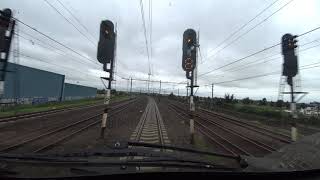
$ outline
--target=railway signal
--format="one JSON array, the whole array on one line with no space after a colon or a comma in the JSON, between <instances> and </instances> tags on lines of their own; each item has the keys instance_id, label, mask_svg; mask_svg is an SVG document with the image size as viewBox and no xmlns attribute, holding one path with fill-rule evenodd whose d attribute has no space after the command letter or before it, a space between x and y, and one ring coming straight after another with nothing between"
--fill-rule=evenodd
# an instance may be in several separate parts
<instances>
[{"instance_id":1,"label":"railway signal","mask_svg":"<svg viewBox=\"0 0 320 180\"><path fill-rule=\"evenodd\" d=\"M2 11L0 11L0 65L1 63L0 70L0 94L3 94L4 87L4 83L6 71L7 64L9 56L11 44L14 33L15 21L12 17L12 11L9 9L5 9Z\"/></svg>"},{"instance_id":2,"label":"railway signal","mask_svg":"<svg viewBox=\"0 0 320 180\"><path fill-rule=\"evenodd\" d=\"M190 93L190 140L191 144L193 144L194 138L194 117L195 105L193 100L193 96L194 80L194 69L196 68L197 56L197 48L199 47L196 30L190 29L186 29L183 34L182 57L182 67L183 69L186 73L186 78L191 80L190 87L191 90Z\"/></svg>"},{"instance_id":3,"label":"railway signal","mask_svg":"<svg viewBox=\"0 0 320 180\"><path fill-rule=\"evenodd\" d=\"M98 45L97 58L99 62L103 64L108 63L109 63L114 60L115 39L114 25L111 21L107 20L103 21L102 21L100 25L100 35Z\"/></svg>"},{"instance_id":4,"label":"railway signal","mask_svg":"<svg viewBox=\"0 0 320 180\"><path fill-rule=\"evenodd\" d=\"M284 57L283 70L282 74L287 77L287 81L289 85L292 85L292 78L297 75L298 71L298 62L295 50L297 47L297 39L296 41L297 36L294 36L290 34L286 34L282 36L282 53Z\"/></svg>"},{"instance_id":5,"label":"railway signal","mask_svg":"<svg viewBox=\"0 0 320 180\"><path fill-rule=\"evenodd\" d=\"M197 36L195 30L191 29L187 29L183 34L183 45L182 66L183 70L187 72L190 72L194 70L196 66L197 48L198 47L197 42ZM187 75L187 78L190 79L191 77Z\"/></svg>"},{"instance_id":6,"label":"railway signal","mask_svg":"<svg viewBox=\"0 0 320 180\"><path fill-rule=\"evenodd\" d=\"M295 94L299 93L294 91L293 77L295 77L298 73L298 59L295 50L298 46L297 47L297 42L296 38L299 36L293 36L292 34L286 33L288 34L283 35L281 40L282 52L283 58L284 58L282 75L287 77L287 82L290 87L291 93L290 91L291 97L291 103L290 107L292 116L292 120L291 135L293 141L296 141L297 137L297 131L295 119L297 118L296 111L296 106L294 93Z\"/></svg>"},{"instance_id":7,"label":"railway signal","mask_svg":"<svg viewBox=\"0 0 320 180\"><path fill-rule=\"evenodd\" d=\"M105 20L101 22L100 27L100 33L97 51L97 58L100 63L103 64L103 70L107 72L109 72L109 77L100 77L108 81L108 86L106 87L106 91L104 104L106 105L102 118L101 128L101 132L100 137L104 139L104 132L106 127L108 114L110 98L111 84L112 79L113 81L113 70L115 57L116 45L116 35L117 35L115 31L114 25L111 21L107 20Z\"/></svg>"}]
</instances>

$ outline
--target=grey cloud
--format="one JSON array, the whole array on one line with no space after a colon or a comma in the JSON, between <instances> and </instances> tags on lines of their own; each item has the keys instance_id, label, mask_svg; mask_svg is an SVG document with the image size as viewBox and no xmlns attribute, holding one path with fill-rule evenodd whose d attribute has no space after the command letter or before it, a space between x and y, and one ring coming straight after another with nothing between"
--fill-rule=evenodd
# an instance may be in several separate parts
<instances>
[{"instance_id":1,"label":"grey cloud","mask_svg":"<svg viewBox=\"0 0 320 180\"><path fill-rule=\"evenodd\" d=\"M193 28L200 31L200 43L203 58L232 32L246 22L273 1L269 0L216 1L208 0L197 1L191 0L175 0L169 1L159 0L153 0L153 54L152 61L153 79L167 81L185 81L185 74L181 67L181 59L182 33L187 28ZM94 0L89 1L61 0L82 22L93 36L98 40L100 20L109 19L117 23L118 29L117 54L118 62L117 71L119 75L127 77L132 76L138 78L147 78L148 68L148 62L147 58L140 12L139 1L126 0L122 1L112 0L108 1ZM199 66L198 74L211 70L279 42L282 35L288 32L298 34L313 28L317 25L315 18L320 16L319 11L315 12L316 15L305 16L305 10L301 9L303 2L295 1L281 11L233 44ZM4 0L2 3L3 7L9 7L19 11L18 18L76 50L82 54L96 61L96 48L42 0L27 1L15 0ZM21 51L37 57L49 60L56 64L60 64L69 68L61 68L37 62L29 59L21 58L21 62L27 65L65 74L69 82L77 82L98 87L102 87L99 77L84 75L90 73L89 69L96 69L101 70L102 66L96 65L67 50L69 54L73 54L79 59L58 55L40 47L32 46L28 43L21 41ZM229 72L228 69L242 66L274 53L280 52L280 46L271 50L217 71L198 80L200 85L242 78L281 70L282 59L259 65L240 71ZM218 89L217 95L223 96L224 92L238 92L237 96L242 97L251 96L258 99L264 96L276 98L280 75L266 77L217 85ZM315 78L319 69L311 69L301 72L302 85L307 89L316 89L320 88ZM316 57L320 58L316 49L299 54L300 66L317 61ZM283 0L267 11L259 18L247 27L248 29L269 15L287 1ZM298 40L300 45L320 37L320 32L315 32ZM177 93L178 87L181 93L185 93L184 85L174 86L166 84L162 87ZM29 30L21 25L20 29L33 35L53 45L58 46L45 38ZM75 24L77 24L70 16L56 1L50 0L54 5ZM296 10L297 16L306 17L306 20L300 19L296 21L290 20L292 10ZM126 83L117 76L117 88L126 89ZM199 95L207 96L211 90L200 86ZM148 26L148 1L144 0L145 18ZM142 82L135 82L135 89L146 88L146 84ZM319 99L318 94L315 90L308 99ZM87 33L79 25L80 31ZM158 87L156 82L151 86ZM263 94L263 90L268 90Z\"/></svg>"}]
</instances>

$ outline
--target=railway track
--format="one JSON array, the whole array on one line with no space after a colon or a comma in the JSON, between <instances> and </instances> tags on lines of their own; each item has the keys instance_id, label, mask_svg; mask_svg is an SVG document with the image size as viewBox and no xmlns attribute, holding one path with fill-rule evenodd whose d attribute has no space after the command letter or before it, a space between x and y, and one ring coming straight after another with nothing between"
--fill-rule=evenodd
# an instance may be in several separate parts
<instances>
[{"instance_id":1,"label":"railway track","mask_svg":"<svg viewBox=\"0 0 320 180\"><path fill-rule=\"evenodd\" d=\"M148 97L148 103L145 109L135 130L132 134L130 138L130 141L142 142L147 143L152 143L164 145L170 145L170 141L167 134L163 121L156 103L153 98Z\"/></svg>"},{"instance_id":2,"label":"railway track","mask_svg":"<svg viewBox=\"0 0 320 180\"><path fill-rule=\"evenodd\" d=\"M163 145L170 145L170 141L167 134L160 112L156 103L154 99L150 97L148 97L148 102L146 107L140 119L138 124L135 129L133 133L131 134L130 141L146 143L158 144ZM143 159L144 157L139 156L135 156L133 157L121 157L120 160L124 160L128 159L130 160ZM147 170L154 169L152 170L159 169L160 168L150 167L141 167L137 166L135 170ZM154 151L164 151L161 149L154 149ZM172 151L170 150L164 150L167 151ZM140 147L136 147L134 148L138 148Z\"/></svg>"},{"instance_id":3,"label":"railway track","mask_svg":"<svg viewBox=\"0 0 320 180\"><path fill-rule=\"evenodd\" d=\"M44 111L30 113L15 115L14 116L0 117L0 123L2 123L14 121L26 119L33 118L42 117L48 115L55 114L63 112L67 112L76 110L80 110L92 107L98 107L103 105L101 104L97 105L89 105L78 107L67 108L59 109L55 109Z\"/></svg>"},{"instance_id":4,"label":"railway track","mask_svg":"<svg viewBox=\"0 0 320 180\"><path fill-rule=\"evenodd\" d=\"M219 146L226 152L233 155L237 156L240 154L246 154L246 155L250 154L245 151L240 147L232 143L208 128L204 126L199 127L198 124L196 124L195 129L199 131L199 132L203 134L209 139ZM179 112L175 107L171 106L169 106L171 110L175 112L178 116L179 118L183 119L187 119L189 118L187 114ZM232 147L229 147L230 146Z\"/></svg>"},{"instance_id":5,"label":"railway track","mask_svg":"<svg viewBox=\"0 0 320 180\"><path fill-rule=\"evenodd\" d=\"M201 108L198 108L200 114L205 114L217 119L219 122L219 120L223 120L224 122L228 122L240 127L246 128L246 129L260 134L264 136L267 136L273 139L275 139L282 142L283 143L292 143L290 135L278 132L269 128L261 126L235 118L218 113ZM176 102L184 106L185 108L186 104L180 102Z\"/></svg>"},{"instance_id":6,"label":"railway track","mask_svg":"<svg viewBox=\"0 0 320 180\"><path fill-rule=\"evenodd\" d=\"M290 136L288 135L276 132L267 128L252 124L252 123L242 121L235 118L233 118L216 113L205 109L199 108L199 109L201 112L213 117L219 118L220 119L234 124L238 126L245 127L245 128L255 132L258 133L262 134L278 140L285 143L291 143Z\"/></svg>"},{"instance_id":7,"label":"railway track","mask_svg":"<svg viewBox=\"0 0 320 180\"><path fill-rule=\"evenodd\" d=\"M49 150L53 148L59 144L89 128L98 124L101 123L101 118L103 113L101 112L85 119L84 119L57 127L40 134L30 136L18 141L12 140L10 145L7 146L0 149L0 152L24 152L41 153ZM130 104L134 103L136 99L125 102L123 102L111 108L109 118L123 111L128 108Z\"/></svg>"},{"instance_id":8,"label":"railway track","mask_svg":"<svg viewBox=\"0 0 320 180\"><path fill-rule=\"evenodd\" d=\"M240 132L236 131L231 128L224 125L225 124L215 122L211 119L204 117L198 114L196 114L195 128L201 133L203 134L216 144L218 145L226 152L233 155L261 156L262 156L276 150L275 148L257 139L246 136ZM180 116L180 117L185 119L188 118L188 114L185 109L182 108L173 104L171 104L168 106Z\"/></svg>"},{"instance_id":9,"label":"railway track","mask_svg":"<svg viewBox=\"0 0 320 180\"><path fill-rule=\"evenodd\" d=\"M96 105L91 105L79 106L67 108L55 109L43 111L38 112L28 113L11 116L0 117L0 123L3 123L15 121L29 119L34 118L38 118L50 115L61 113L69 112L79 110L83 110L89 108L97 107L101 107L104 105L102 104L94 104ZM126 100L123 100L115 103L120 103Z\"/></svg>"}]
</instances>

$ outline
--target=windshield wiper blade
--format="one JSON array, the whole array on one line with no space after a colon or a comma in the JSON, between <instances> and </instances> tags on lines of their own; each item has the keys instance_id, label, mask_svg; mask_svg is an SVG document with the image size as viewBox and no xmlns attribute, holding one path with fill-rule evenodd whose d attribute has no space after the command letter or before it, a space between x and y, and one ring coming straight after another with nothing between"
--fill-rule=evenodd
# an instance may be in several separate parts
<instances>
[{"instance_id":1,"label":"windshield wiper blade","mask_svg":"<svg viewBox=\"0 0 320 180\"><path fill-rule=\"evenodd\" d=\"M61 157L57 156L44 155L38 154L40 155L34 154L10 154L4 153L6 154L0 154L0 161L13 160L18 160L35 161L55 161L68 162L71 160L66 160L62 155ZM73 161L78 161L80 160L71 159L72 162Z\"/></svg>"},{"instance_id":2,"label":"windshield wiper blade","mask_svg":"<svg viewBox=\"0 0 320 180\"><path fill-rule=\"evenodd\" d=\"M229 167L224 165L214 164L212 162L201 160L195 160L182 158L182 159L163 158L162 158L146 158L142 160L140 159L128 160L128 162L142 162L146 163L165 162L185 163L189 163L196 164L200 165L217 169L230 170L235 170L240 168Z\"/></svg>"},{"instance_id":3,"label":"windshield wiper blade","mask_svg":"<svg viewBox=\"0 0 320 180\"><path fill-rule=\"evenodd\" d=\"M114 151L108 152L81 153L77 154L66 154L57 156L41 154L0 154L0 160L8 163L17 164L30 164L34 166L40 166L44 165L55 166L95 166L101 166L118 165L125 166L127 165L132 166L143 163L146 165L152 164L155 167L158 162L159 166L164 163L171 163L183 165L189 164L211 168L228 170L239 168L231 168L226 166L215 164L209 161L199 159L192 156L186 156L182 157L175 154L171 154L167 152L156 152L152 150L140 149L132 149L124 151L120 149L118 154L114 153ZM109 157L110 158L126 157L125 159L114 161L116 160L110 161ZM128 153L133 158L128 158ZM102 159L99 157L105 157L108 159ZM116 154L118 156L113 156Z\"/></svg>"},{"instance_id":4,"label":"windshield wiper blade","mask_svg":"<svg viewBox=\"0 0 320 180\"><path fill-rule=\"evenodd\" d=\"M160 161L161 160L146 160L142 159L133 161L129 160L107 161L96 161L98 160L90 161L67 160L56 159L58 160L54 162L52 158L50 161L38 160L23 160L23 161L15 159L9 159L5 162L20 165L26 165L36 167L52 166L57 167L75 168L76 167L109 167L118 166L124 169L129 166L132 167L163 167L186 168L208 169L221 170L237 170L240 168L234 168L224 167L220 165L209 164L199 161L190 162L181 160L168 159Z\"/></svg>"},{"instance_id":5,"label":"windshield wiper blade","mask_svg":"<svg viewBox=\"0 0 320 180\"><path fill-rule=\"evenodd\" d=\"M159 156L168 155L169 153L158 151L151 151L147 149L134 149L128 148L128 146L139 147L144 147L160 149L164 149L177 151L184 152L199 154L204 155L218 156L237 160L241 160L241 156L235 156L227 154L219 153L204 151L188 148L179 147L175 146L163 145L146 143L130 141L124 143L120 146L110 150L95 151L83 152L68 153L58 154L37 154L33 153L27 154L20 154L4 153L0 153L0 158L29 158L35 157L33 158L52 157L78 157L101 156L111 157L132 156Z\"/></svg>"},{"instance_id":6,"label":"windshield wiper blade","mask_svg":"<svg viewBox=\"0 0 320 180\"><path fill-rule=\"evenodd\" d=\"M147 147L154 148L165 149L179 151L193 153L199 154L206 155L218 156L228 158L238 160L242 158L240 156L236 156L227 154L211 152L198 150L193 149L189 148L175 147L177 146L163 145L155 144L139 142L131 141L129 141L127 142L128 146L134 146Z\"/></svg>"},{"instance_id":7,"label":"windshield wiper blade","mask_svg":"<svg viewBox=\"0 0 320 180\"><path fill-rule=\"evenodd\" d=\"M14 162L19 160L24 161L28 161L49 162L60 162L58 163L67 162L65 163L72 162L88 162L88 159L83 158L90 157L126 157L129 159L125 159L126 162L154 162L167 161L176 162L195 163L199 163L208 164L216 166L212 162L191 158L193 157L185 157L171 156L166 153L161 152L145 153L147 151L143 151L143 153L132 153L131 156L134 157L143 157L143 159L136 159L128 158L128 154L124 153L119 153L118 155L120 156L114 156L114 153L105 153L101 152L97 153L91 153L92 156L79 156L73 155L72 157L69 153L67 156L59 156L37 155L13 155L15 154L0 155L0 160L5 161L12 161Z\"/></svg>"},{"instance_id":8,"label":"windshield wiper blade","mask_svg":"<svg viewBox=\"0 0 320 180\"><path fill-rule=\"evenodd\" d=\"M138 156L146 158L147 157L159 158L157 161L148 159L152 163L160 162L169 161L177 163L202 163L202 165L207 165L209 164L215 166L212 162L205 161L186 156L183 157L178 154L173 153L165 151L155 151L151 148L165 149L184 152L193 153L204 155L218 156L228 158L234 159L239 163L241 168L247 167L247 163L239 156L234 156L226 154L217 153L197 150L193 149L177 147L173 146L167 146L154 144L135 142L127 142L119 146L115 149L109 150L90 152L84 152L64 154L16 154L0 153L0 160L9 161L17 163L19 160L24 161L34 161L42 163L68 163L85 163L89 162L84 158L91 157L138 157ZM145 147L150 147L148 148L129 148L129 146L136 147L136 146ZM138 161L133 162L127 161L127 163L134 163ZM148 163L146 160L142 163ZM124 162L116 162L120 164ZM140 159L139 163L143 161L141 160ZM226 166L222 168L227 168Z\"/></svg>"},{"instance_id":9,"label":"windshield wiper blade","mask_svg":"<svg viewBox=\"0 0 320 180\"><path fill-rule=\"evenodd\" d=\"M239 163L240 167L244 168L248 167L248 163L239 155L240 156L236 156L227 154L219 153L204 151L189 148L175 147L177 146L164 145L147 143L132 141L128 141L127 144L129 146L143 147L154 148L171 150L183 152L193 153L197 154L206 155L217 156L232 159L236 160Z\"/></svg>"}]
</instances>

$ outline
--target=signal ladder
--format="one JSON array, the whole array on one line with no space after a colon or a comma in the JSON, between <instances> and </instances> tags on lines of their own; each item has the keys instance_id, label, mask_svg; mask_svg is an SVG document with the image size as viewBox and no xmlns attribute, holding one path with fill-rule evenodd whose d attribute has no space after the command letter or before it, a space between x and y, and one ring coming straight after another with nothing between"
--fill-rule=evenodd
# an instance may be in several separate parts
<instances>
[{"instance_id":1,"label":"signal ladder","mask_svg":"<svg viewBox=\"0 0 320 180\"><path fill-rule=\"evenodd\" d=\"M285 88L287 81L287 77L281 75L280 78L279 87L278 96L278 100L282 100L283 102L283 96L284 96L283 92L285 92ZM296 92L298 92L302 90L301 85L301 79L300 74L298 74L293 78L294 90Z\"/></svg>"}]
</instances>

